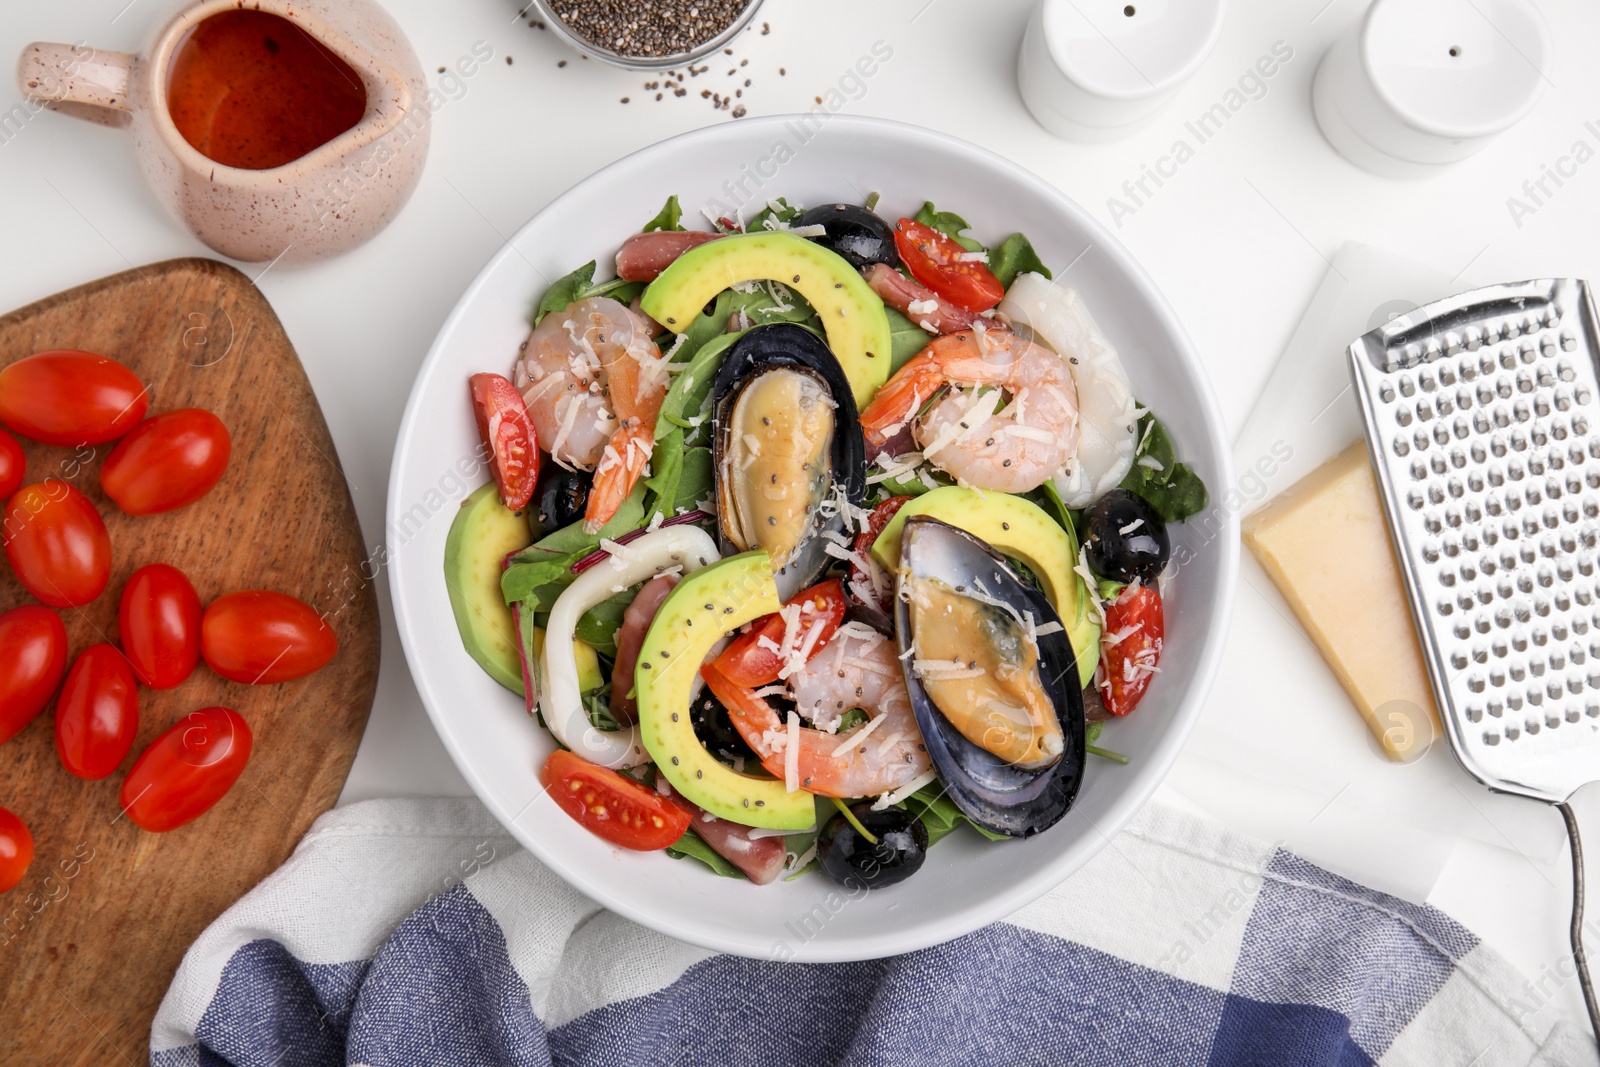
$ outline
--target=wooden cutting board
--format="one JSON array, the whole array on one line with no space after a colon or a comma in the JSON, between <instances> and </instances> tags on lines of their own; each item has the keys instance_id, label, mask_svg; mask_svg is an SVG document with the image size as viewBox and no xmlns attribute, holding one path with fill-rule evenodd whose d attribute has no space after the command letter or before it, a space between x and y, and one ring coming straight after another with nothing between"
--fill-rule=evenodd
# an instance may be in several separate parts
<instances>
[{"instance_id":1,"label":"wooden cutting board","mask_svg":"<svg viewBox=\"0 0 1600 1067\"><path fill-rule=\"evenodd\" d=\"M111 533L115 561L109 589L85 609L63 611L73 657L90 643L116 639L117 599L130 571L149 562L168 562L186 572L204 602L233 589L264 588L291 593L326 613L341 643L337 657L317 675L278 686L249 686L225 681L204 667L173 691L140 690L140 730L133 752L110 779L86 783L63 770L54 747L53 706L0 750L0 804L22 816L34 836L37 854L24 882L0 898L0 1064L145 1064L152 1017L184 952L206 925L285 859L314 818L335 803L354 756L376 687L380 639L373 576L346 482L309 381L273 310L244 274L206 259L180 259L136 269L60 294L0 318L0 367L44 348L80 348L119 358L150 385L151 413L189 406L212 409L231 430L234 452L223 480L207 497L186 509L145 519L125 516L101 493L97 473L110 445L75 450L26 443L29 483L59 477L83 491L98 507ZM138 751L191 710L217 704L233 707L249 722L256 742L251 760L232 792L198 821L165 835L147 834L120 815L118 788ZM4 562L0 562L0 611L32 602Z\"/></svg>"}]
</instances>

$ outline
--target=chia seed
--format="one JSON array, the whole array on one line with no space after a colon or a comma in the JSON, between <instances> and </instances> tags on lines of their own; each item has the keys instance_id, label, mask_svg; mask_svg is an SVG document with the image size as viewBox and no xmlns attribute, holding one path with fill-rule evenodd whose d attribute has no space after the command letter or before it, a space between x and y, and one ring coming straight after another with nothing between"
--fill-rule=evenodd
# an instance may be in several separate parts
<instances>
[{"instance_id":1,"label":"chia seed","mask_svg":"<svg viewBox=\"0 0 1600 1067\"><path fill-rule=\"evenodd\" d=\"M570 30L581 37L624 56L657 57L686 53L726 30L750 4L751 0L656 0L647 6L628 0L562 0L557 5L557 13Z\"/></svg>"}]
</instances>

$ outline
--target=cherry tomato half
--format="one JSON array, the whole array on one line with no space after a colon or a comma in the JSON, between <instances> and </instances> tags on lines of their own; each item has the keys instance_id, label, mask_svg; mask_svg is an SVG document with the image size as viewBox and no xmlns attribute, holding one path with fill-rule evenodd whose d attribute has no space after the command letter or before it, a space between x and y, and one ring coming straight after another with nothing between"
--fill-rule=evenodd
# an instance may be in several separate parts
<instances>
[{"instance_id":1,"label":"cherry tomato half","mask_svg":"<svg viewBox=\"0 0 1600 1067\"><path fill-rule=\"evenodd\" d=\"M0 370L0 422L22 436L46 444L68 446L105 443L123 436L143 418L148 407L148 388L123 364L104 356L78 350L51 350L29 356Z\"/></svg>"},{"instance_id":2,"label":"cherry tomato half","mask_svg":"<svg viewBox=\"0 0 1600 1067\"><path fill-rule=\"evenodd\" d=\"M121 646L138 680L153 689L171 689L186 680L199 663L203 607L188 578L178 569L166 564L151 564L135 570L124 587L119 604L118 625Z\"/></svg>"},{"instance_id":3,"label":"cherry tomato half","mask_svg":"<svg viewBox=\"0 0 1600 1067\"><path fill-rule=\"evenodd\" d=\"M896 247L903 262L916 280L945 299L970 311L979 312L992 308L1004 297L1004 287L990 269L980 261L963 259L968 250L951 237L911 218L901 218L895 228Z\"/></svg>"},{"instance_id":4,"label":"cherry tomato half","mask_svg":"<svg viewBox=\"0 0 1600 1067\"><path fill-rule=\"evenodd\" d=\"M86 496L63 481L53 479L25 487L12 496L6 509L3 532L5 553L15 573L29 593L46 605L57 608L76 607L89 603L103 591L109 579L112 561L111 541L101 516Z\"/></svg>"},{"instance_id":5,"label":"cherry tomato half","mask_svg":"<svg viewBox=\"0 0 1600 1067\"><path fill-rule=\"evenodd\" d=\"M121 786L120 803L131 822L150 832L165 832L181 827L205 813L225 795L243 772L252 751L253 737L246 721L235 711L225 707L209 707L192 712L163 733L140 754Z\"/></svg>"},{"instance_id":6,"label":"cherry tomato half","mask_svg":"<svg viewBox=\"0 0 1600 1067\"><path fill-rule=\"evenodd\" d=\"M692 816L651 789L608 768L595 765L564 749L557 749L546 761L540 779L553 801L584 827L612 844L638 851L653 851L671 845L689 829Z\"/></svg>"},{"instance_id":7,"label":"cherry tomato half","mask_svg":"<svg viewBox=\"0 0 1600 1067\"><path fill-rule=\"evenodd\" d=\"M138 686L132 670L120 650L104 642L85 649L70 668L56 705L55 722L57 752L65 769L77 777L92 780L102 779L116 770L133 745L138 727Z\"/></svg>"},{"instance_id":8,"label":"cherry tomato half","mask_svg":"<svg viewBox=\"0 0 1600 1067\"><path fill-rule=\"evenodd\" d=\"M28 605L0 614L0 743L4 743L30 723L43 709L60 682L66 666L68 641L64 625L56 612L36 605Z\"/></svg>"},{"instance_id":9,"label":"cherry tomato half","mask_svg":"<svg viewBox=\"0 0 1600 1067\"><path fill-rule=\"evenodd\" d=\"M31 834L21 819L9 810L0 807L0 893L6 893L21 882L33 858L34 846Z\"/></svg>"},{"instance_id":10,"label":"cherry tomato half","mask_svg":"<svg viewBox=\"0 0 1600 1067\"><path fill-rule=\"evenodd\" d=\"M773 613L756 620L748 631L733 640L716 660L717 668L736 684L753 689L776 682L785 663L781 651L788 624L781 613ZM795 594L786 604L800 606L794 647L803 648L813 628L819 626L807 659L821 651L833 637L845 615L846 604L842 583L833 578Z\"/></svg>"},{"instance_id":11,"label":"cherry tomato half","mask_svg":"<svg viewBox=\"0 0 1600 1067\"><path fill-rule=\"evenodd\" d=\"M138 516L158 514L186 506L202 498L223 477L231 452L231 438L225 425L216 415L201 408L187 408L155 415L139 423L115 446L102 467L99 480L105 492L126 514Z\"/></svg>"},{"instance_id":12,"label":"cherry tomato half","mask_svg":"<svg viewBox=\"0 0 1600 1067\"><path fill-rule=\"evenodd\" d=\"M480 435L489 453L490 466L503 506L519 512L531 499L537 482L540 458L535 432L521 395L506 377L492 373L481 373L470 376L469 382L474 413Z\"/></svg>"},{"instance_id":13,"label":"cherry tomato half","mask_svg":"<svg viewBox=\"0 0 1600 1067\"><path fill-rule=\"evenodd\" d=\"M1124 589L1116 600L1106 606L1101 658L1096 680L1105 708L1115 716L1128 715L1142 699L1156 673L1164 638L1164 611L1161 597L1155 588L1148 586L1130 587Z\"/></svg>"},{"instance_id":14,"label":"cherry tomato half","mask_svg":"<svg viewBox=\"0 0 1600 1067\"><path fill-rule=\"evenodd\" d=\"M24 452L19 442L10 434L0 429L0 500L9 499L21 486L25 478L26 461Z\"/></svg>"},{"instance_id":15,"label":"cherry tomato half","mask_svg":"<svg viewBox=\"0 0 1600 1067\"><path fill-rule=\"evenodd\" d=\"M230 593L213 601L204 613L201 630L201 655L214 672L229 680L250 684L269 684L296 679L311 674L330 662L339 647L333 630L312 607L293 597L271 591L255 590Z\"/></svg>"}]
</instances>

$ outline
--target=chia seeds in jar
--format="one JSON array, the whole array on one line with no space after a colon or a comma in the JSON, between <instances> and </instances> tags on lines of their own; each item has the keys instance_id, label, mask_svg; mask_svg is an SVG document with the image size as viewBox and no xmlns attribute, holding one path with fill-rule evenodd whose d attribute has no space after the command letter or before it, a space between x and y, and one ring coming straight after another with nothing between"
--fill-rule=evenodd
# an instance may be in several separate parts
<instances>
[{"instance_id":1,"label":"chia seeds in jar","mask_svg":"<svg viewBox=\"0 0 1600 1067\"><path fill-rule=\"evenodd\" d=\"M683 65L720 50L750 22L762 0L535 0L535 6L545 11L551 27L581 51L620 66L642 69L657 69Z\"/></svg>"}]
</instances>

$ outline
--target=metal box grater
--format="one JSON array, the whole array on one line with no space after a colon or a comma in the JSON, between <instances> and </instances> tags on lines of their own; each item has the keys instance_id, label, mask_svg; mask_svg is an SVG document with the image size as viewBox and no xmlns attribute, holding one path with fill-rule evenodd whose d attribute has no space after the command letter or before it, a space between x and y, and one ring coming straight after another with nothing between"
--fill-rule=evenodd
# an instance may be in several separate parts
<instances>
[{"instance_id":1,"label":"metal box grater","mask_svg":"<svg viewBox=\"0 0 1600 1067\"><path fill-rule=\"evenodd\" d=\"M1580 280L1554 279L1491 286L1427 305L1361 337L1350 348L1351 369L1380 490L1447 735L1466 771L1491 788L1557 804L1600 775L1600 585L1596 547L1600 539L1600 341L1588 285Z\"/></svg>"}]
</instances>

